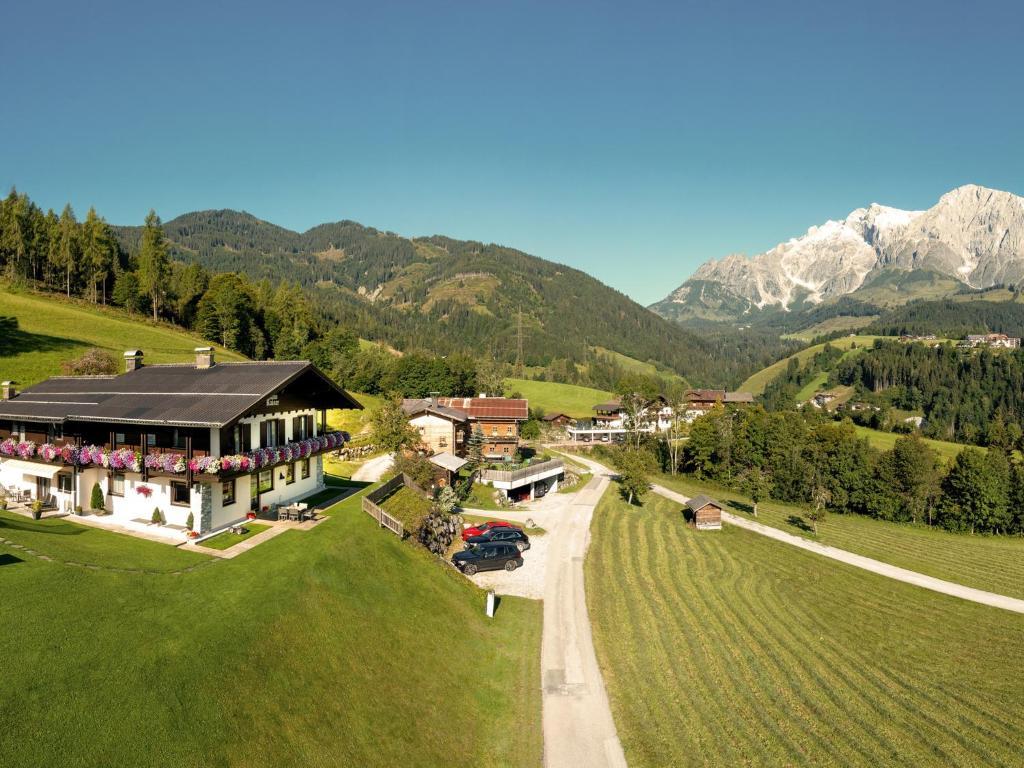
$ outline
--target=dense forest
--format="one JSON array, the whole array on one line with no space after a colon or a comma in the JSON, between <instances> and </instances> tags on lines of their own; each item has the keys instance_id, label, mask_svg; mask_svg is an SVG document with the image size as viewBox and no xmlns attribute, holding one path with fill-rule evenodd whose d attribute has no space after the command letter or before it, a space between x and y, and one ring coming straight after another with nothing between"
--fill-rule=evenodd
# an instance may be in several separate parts
<instances>
[{"instance_id":1,"label":"dense forest","mask_svg":"<svg viewBox=\"0 0 1024 768\"><path fill-rule=\"evenodd\" d=\"M118 305L132 311L175 322L245 354L259 358L294 356L338 327L403 352L425 350L440 356L460 354L542 370L547 378L605 386L620 373L613 362L593 355L599 346L677 373L695 384L730 386L797 346L771 335L724 329L693 334L661 318L583 272L498 245L433 237L409 239L344 220L297 233L231 210L190 213L163 224L153 212L142 227L110 227L93 209L81 223L68 205L60 215L42 210L25 195L13 191L0 202L0 268L8 281Z\"/></svg>"},{"instance_id":2,"label":"dense forest","mask_svg":"<svg viewBox=\"0 0 1024 768\"><path fill-rule=\"evenodd\" d=\"M855 386L862 397L870 402L878 402L904 410L922 412L926 421L921 430L927 435L949 440L987 445L1003 442L1007 437L1016 446L1024 432L1024 350L960 349L948 343L932 347L918 343L908 344L879 340L862 354L839 362L830 375L830 383Z\"/></svg>"},{"instance_id":3,"label":"dense forest","mask_svg":"<svg viewBox=\"0 0 1024 768\"><path fill-rule=\"evenodd\" d=\"M948 468L941 465L937 453L914 434L898 438L892 450L879 452L859 437L850 421L835 422L819 412L780 411L771 414L759 407L744 409L718 408L694 421L678 469L746 492L755 500L769 498L809 504L813 521L825 512L856 513L893 521L923 523L961 532L1024 533L1024 465L1010 458L1005 440L987 449L966 448Z\"/></svg>"},{"instance_id":4,"label":"dense forest","mask_svg":"<svg viewBox=\"0 0 1024 768\"><path fill-rule=\"evenodd\" d=\"M973 300L969 301L948 299L933 301L917 301L889 311L865 329L866 333L889 336L934 334L941 338L960 339L969 334L999 332L1019 337L1024 335L1024 303L1019 303L1016 292L1013 299L1005 301Z\"/></svg>"}]
</instances>

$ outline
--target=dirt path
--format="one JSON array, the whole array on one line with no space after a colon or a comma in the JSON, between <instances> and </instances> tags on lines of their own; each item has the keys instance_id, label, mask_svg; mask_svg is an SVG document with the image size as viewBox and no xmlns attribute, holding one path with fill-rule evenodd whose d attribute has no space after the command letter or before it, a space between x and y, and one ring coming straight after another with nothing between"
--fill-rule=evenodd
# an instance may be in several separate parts
<instances>
[{"instance_id":1,"label":"dirt path","mask_svg":"<svg viewBox=\"0 0 1024 768\"><path fill-rule=\"evenodd\" d=\"M393 457L389 454L385 454L368 460L354 471L351 478L353 481L370 482L378 482L393 464Z\"/></svg>"},{"instance_id":2,"label":"dirt path","mask_svg":"<svg viewBox=\"0 0 1024 768\"><path fill-rule=\"evenodd\" d=\"M759 534L874 573L937 592L982 604L1024 614L1024 600L1010 597L965 586L926 575L803 538L769 526L728 513L722 512L723 521ZM656 493L681 504L688 503L688 497L655 484L652 488Z\"/></svg>"},{"instance_id":3,"label":"dirt path","mask_svg":"<svg viewBox=\"0 0 1024 768\"><path fill-rule=\"evenodd\" d=\"M609 482L608 475L599 471L584 489L572 495L565 511L559 515L544 516L549 538L544 596L544 621L542 649L544 764L552 768L620 768L626 766L624 754L618 738L601 672L596 660L585 596L583 566L593 511ZM540 514L533 517L540 522Z\"/></svg>"}]
</instances>

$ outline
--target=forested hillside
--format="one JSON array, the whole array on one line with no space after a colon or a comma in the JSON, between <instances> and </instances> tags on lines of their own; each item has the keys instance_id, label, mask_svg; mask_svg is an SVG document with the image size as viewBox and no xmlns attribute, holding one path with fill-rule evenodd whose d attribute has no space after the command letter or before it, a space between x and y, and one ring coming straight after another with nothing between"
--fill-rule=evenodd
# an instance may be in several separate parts
<instances>
[{"instance_id":1,"label":"forested hillside","mask_svg":"<svg viewBox=\"0 0 1024 768\"><path fill-rule=\"evenodd\" d=\"M41 210L28 197L13 190L0 204L0 265L7 280L86 298L172 321L252 358L326 355L330 333L381 341L400 351L423 351L442 356L461 354L542 371L546 379L608 387L623 371L612 356L593 354L601 348L674 371L696 385L730 386L768 363L788 345L775 339L725 328L695 334L657 316L583 272L498 245L433 237L411 239L346 221L324 224L299 234L235 211L207 211L183 215L164 224L152 211L143 227L111 227L93 209L81 224L69 206L59 215Z\"/></svg>"},{"instance_id":2,"label":"forested hillside","mask_svg":"<svg viewBox=\"0 0 1024 768\"><path fill-rule=\"evenodd\" d=\"M892 406L907 411L923 413L925 421L922 430L924 434L943 439L1009 448L1019 446L1024 432L1024 350L961 350L947 343L933 348L924 344L877 341L874 347L855 357L838 362L830 375L830 383L855 387L861 397L869 402Z\"/></svg>"}]
</instances>

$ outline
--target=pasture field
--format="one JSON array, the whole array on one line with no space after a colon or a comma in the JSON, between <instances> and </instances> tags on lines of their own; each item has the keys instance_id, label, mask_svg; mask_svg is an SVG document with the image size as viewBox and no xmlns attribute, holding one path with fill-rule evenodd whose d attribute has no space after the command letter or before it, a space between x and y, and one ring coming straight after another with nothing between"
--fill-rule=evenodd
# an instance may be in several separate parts
<instances>
[{"instance_id":1,"label":"pasture field","mask_svg":"<svg viewBox=\"0 0 1024 768\"><path fill-rule=\"evenodd\" d=\"M857 434L868 439L870 446L883 451L892 449L897 439L903 435L891 432L876 430L866 426L855 425ZM925 443L938 452L942 460L948 463L954 460L961 451L970 446L963 444L929 438L921 438Z\"/></svg>"},{"instance_id":2,"label":"pasture field","mask_svg":"<svg viewBox=\"0 0 1024 768\"><path fill-rule=\"evenodd\" d=\"M814 536L804 506L776 501L763 501L758 506L758 522L813 540L934 577L976 588L1024 599L1024 537L955 534L921 524L916 525L888 522L854 514L830 514L818 524L819 534ZM745 494L699 482L685 476L658 475L656 482L691 497L703 493L709 494L724 504L729 512L753 520L752 504Z\"/></svg>"},{"instance_id":3,"label":"pasture field","mask_svg":"<svg viewBox=\"0 0 1024 768\"><path fill-rule=\"evenodd\" d=\"M808 347L776 362L757 372L750 377L739 387L738 391L750 392L756 395L762 394L767 386L778 376L786 370L790 359L795 358L802 364L808 359L819 352L824 348L825 343ZM859 348L868 347L877 339L883 337L868 335L858 335L835 339L827 343L835 348L845 350L849 353L855 346Z\"/></svg>"},{"instance_id":4,"label":"pasture field","mask_svg":"<svg viewBox=\"0 0 1024 768\"><path fill-rule=\"evenodd\" d=\"M510 378L506 380L506 394L518 392L528 399L530 408L541 408L547 413L563 412L575 418L588 418L594 415L592 406L600 403L607 402L613 397L613 393L583 386L534 380Z\"/></svg>"},{"instance_id":5,"label":"pasture field","mask_svg":"<svg viewBox=\"0 0 1024 768\"><path fill-rule=\"evenodd\" d=\"M855 316L849 316L843 315L830 318L794 333L784 334L782 338L789 338L809 342L820 336L839 331L854 331L869 325L877 319L879 315Z\"/></svg>"},{"instance_id":6,"label":"pasture field","mask_svg":"<svg viewBox=\"0 0 1024 768\"><path fill-rule=\"evenodd\" d=\"M18 330L0 334L0 378L14 377L24 388L48 377L61 374L61 363L81 356L88 348L96 347L112 353L118 362L120 372L123 368L123 351L136 348L144 350L146 363L193 362L195 346L210 346L209 342L167 323L154 323L145 316L131 316L119 309L94 305L49 294L14 293L0 286L0 316L17 318ZM239 354L215 345L217 360L228 361L246 359Z\"/></svg>"},{"instance_id":7,"label":"pasture field","mask_svg":"<svg viewBox=\"0 0 1024 768\"><path fill-rule=\"evenodd\" d=\"M685 524L677 506L659 497L650 497L642 508L627 506L612 489L595 511L585 569L587 600L597 654L628 763L632 768L717 765L926 766L1019 766L1024 696L1024 616L940 595L838 563L731 526L719 532L697 532Z\"/></svg>"},{"instance_id":8,"label":"pasture field","mask_svg":"<svg viewBox=\"0 0 1024 768\"><path fill-rule=\"evenodd\" d=\"M359 507L362 492L327 510L329 518L310 531L288 531L228 561L77 524L69 519L38 521L0 513L0 537L24 545L50 561L0 543L0 576L4 589L0 620L12 648L0 657L4 694L0 701L0 763L29 766L438 766L457 760L476 766L537 766L542 754L539 651L543 608L539 602L504 596L495 619L484 617L484 592L422 550L382 531ZM472 659L488 674L467 676L459 659Z\"/></svg>"}]
</instances>

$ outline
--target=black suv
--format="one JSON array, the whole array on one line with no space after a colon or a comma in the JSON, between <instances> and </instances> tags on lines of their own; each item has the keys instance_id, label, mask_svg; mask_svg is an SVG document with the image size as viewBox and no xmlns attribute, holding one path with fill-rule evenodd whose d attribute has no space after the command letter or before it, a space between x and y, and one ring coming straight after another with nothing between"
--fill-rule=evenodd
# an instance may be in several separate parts
<instances>
[{"instance_id":1,"label":"black suv","mask_svg":"<svg viewBox=\"0 0 1024 768\"><path fill-rule=\"evenodd\" d=\"M523 530L515 527L496 527L490 529L479 535L470 537L465 541L469 545L473 545L490 543L507 542L515 544L518 550L522 552L530 549L530 542L529 538Z\"/></svg>"},{"instance_id":2,"label":"black suv","mask_svg":"<svg viewBox=\"0 0 1024 768\"><path fill-rule=\"evenodd\" d=\"M484 543L456 553L452 557L452 563L466 575L472 575L479 571L503 569L510 572L523 565L524 561L518 549L511 543L499 542L501 543Z\"/></svg>"}]
</instances>

